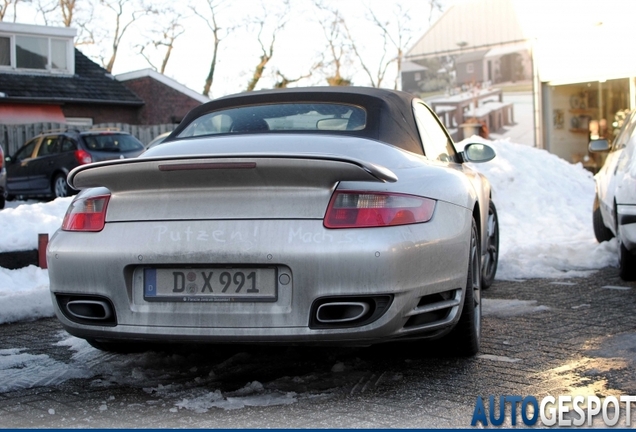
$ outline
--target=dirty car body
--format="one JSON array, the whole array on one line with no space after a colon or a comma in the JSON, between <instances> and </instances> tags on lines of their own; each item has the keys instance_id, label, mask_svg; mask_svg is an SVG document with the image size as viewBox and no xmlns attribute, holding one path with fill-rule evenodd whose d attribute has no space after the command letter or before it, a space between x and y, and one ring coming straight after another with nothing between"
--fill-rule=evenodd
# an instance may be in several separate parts
<instances>
[{"instance_id":1,"label":"dirty car body","mask_svg":"<svg viewBox=\"0 0 636 432\"><path fill-rule=\"evenodd\" d=\"M54 310L67 331L105 350L130 341L297 343L366 345L379 342L447 336L460 354L474 354L479 348L481 309L482 260L494 278L496 252L488 181L464 163L490 160L495 153L483 144L470 145L460 153L435 115L421 100L402 92L362 88L300 88L227 96L194 109L162 145L149 150L136 159L100 163L79 167L69 174L69 184L82 190L69 209L62 228L50 241L47 254Z\"/></svg>"}]
</instances>

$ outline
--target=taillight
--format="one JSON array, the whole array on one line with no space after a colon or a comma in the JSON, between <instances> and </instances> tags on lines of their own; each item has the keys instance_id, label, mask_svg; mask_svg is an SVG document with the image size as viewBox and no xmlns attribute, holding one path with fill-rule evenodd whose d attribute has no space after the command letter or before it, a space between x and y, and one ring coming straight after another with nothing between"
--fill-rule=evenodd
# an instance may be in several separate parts
<instances>
[{"instance_id":1,"label":"taillight","mask_svg":"<svg viewBox=\"0 0 636 432\"><path fill-rule=\"evenodd\" d=\"M67 211L62 224L62 230L69 231L77 231L96 232L100 231L104 228L106 211L110 195L101 195L86 198L80 197L76 198L71 204Z\"/></svg>"},{"instance_id":2,"label":"taillight","mask_svg":"<svg viewBox=\"0 0 636 432\"><path fill-rule=\"evenodd\" d=\"M2 170L5 161L4 160L4 155L1 145L0 148L0 170Z\"/></svg>"},{"instance_id":3,"label":"taillight","mask_svg":"<svg viewBox=\"0 0 636 432\"><path fill-rule=\"evenodd\" d=\"M75 157L79 163L80 164L87 164L92 162L92 158L90 154L86 151L81 149L77 149L74 153Z\"/></svg>"},{"instance_id":4,"label":"taillight","mask_svg":"<svg viewBox=\"0 0 636 432\"><path fill-rule=\"evenodd\" d=\"M336 191L332 197L324 221L324 227L329 228L354 228L391 226L428 222L432 217L435 206L435 200L411 195L390 193L347 191Z\"/></svg>"}]
</instances>

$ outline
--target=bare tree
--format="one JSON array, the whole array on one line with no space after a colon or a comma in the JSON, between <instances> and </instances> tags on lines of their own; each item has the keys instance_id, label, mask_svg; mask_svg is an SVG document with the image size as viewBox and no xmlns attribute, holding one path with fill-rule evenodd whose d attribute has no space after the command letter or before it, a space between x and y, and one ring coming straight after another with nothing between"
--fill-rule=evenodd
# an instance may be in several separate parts
<instances>
[{"instance_id":1,"label":"bare tree","mask_svg":"<svg viewBox=\"0 0 636 432\"><path fill-rule=\"evenodd\" d=\"M158 70L161 74L165 73L166 68L174 47L175 40L186 31L181 23L184 15L172 9L166 10L162 10L162 14L170 18L163 27L155 31L150 41L145 44L137 45L139 52L150 65L153 69ZM159 68L155 65L147 51L150 46L157 50L161 48L165 49Z\"/></svg>"},{"instance_id":2,"label":"bare tree","mask_svg":"<svg viewBox=\"0 0 636 432\"><path fill-rule=\"evenodd\" d=\"M130 26L138 20L142 16L151 12L151 9L138 4L133 0L100 0L100 4L109 10L114 13L115 18L114 29L110 37L112 38L110 54L110 59L106 62L103 61L105 69L111 73L113 68L118 52L122 40Z\"/></svg>"},{"instance_id":3,"label":"bare tree","mask_svg":"<svg viewBox=\"0 0 636 432\"><path fill-rule=\"evenodd\" d=\"M55 12L58 8L58 0L39 0L35 2L34 6L39 14L41 14L45 25L51 25L52 21L50 15L51 13Z\"/></svg>"},{"instance_id":4,"label":"bare tree","mask_svg":"<svg viewBox=\"0 0 636 432\"><path fill-rule=\"evenodd\" d=\"M323 65L322 59L313 64L309 69L309 71L305 74L294 78L290 78L284 75L280 70L276 70L277 79L274 85L274 88L287 88L289 85L311 77L317 71L321 69Z\"/></svg>"},{"instance_id":5,"label":"bare tree","mask_svg":"<svg viewBox=\"0 0 636 432\"><path fill-rule=\"evenodd\" d=\"M63 20L63 25L66 27L71 27L76 9L77 0L59 0L59 4L61 11Z\"/></svg>"},{"instance_id":6,"label":"bare tree","mask_svg":"<svg viewBox=\"0 0 636 432\"><path fill-rule=\"evenodd\" d=\"M378 88L385 76L388 66L392 63L396 64L397 71L394 83L394 89L398 89L398 85L405 51L412 40L413 33L409 27L412 15L409 10L405 10L398 2L394 7L393 14L393 19L389 21L382 20L374 13L372 8L368 8L369 17L380 31L384 42L384 54L387 54L387 44L392 47L393 53L388 59L383 55L378 71L377 78L377 86ZM432 8L438 3L437 0L429 0Z\"/></svg>"},{"instance_id":7,"label":"bare tree","mask_svg":"<svg viewBox=\"0 0 636 432\"><path fill-rule=\"evenodd\" d=\"M351 84L351 79L343 77L342 69L348 57L348 52L351 48L343 31L343 27L344 19L339 10L330 7L318 0L313 3L322 13L322 17L318 18L328 45L328 51L330 55L330 60L321 64L328 69L326 80L330 86L347 86Z\"/></svg>"},{"instance_id":8,"label":"bare tree","mask_svg":"<svg viewBox=\"0 0 636 432\"><path fill-rule=\"evenodd\" d=\"M373 87L380 87L385 76L388 68L393 59L386 60L388 42L386 34L383 33L382 37L383 41L381 58L377 67L377 71L375 75L371 72L370 67L365 60L358 47L355 38L353 37L345 20L343 18L341 24L350 42L351 49L357 58L362 68L367 75Z\"/></svg>"},{"instance_id":9,"label":"bare tree","mask_svg":"<svg viewBox=\"0 0 636 432\"><path fill-rule=\"evenodd\" d=\"M33 3L38 14L41 15L45 25L61 25L65 27L74 27L79 30L75 42L76 46L81 45L94 44L95 40L91 23L95 1L88 0L27 0Z\"/></svg>"},{"instance_id":10,"label":"bare tree","mask_svg":"<svg viewBox=\"0 0 636 432\"><path fill-rule=\"evenodd\" d=\"M434 14L435 11L442 12L443 10L443 6L441 2L441 0L428 0L430 8L429 11L428 23L429 27L431 25Z\"/></svg>"},{"instance_id":11,"label":"bare tree","mask_svg":"<svg viewBox=\"0 0 636 432\"><path fill-rule=\"evenodd\" d=\"M269 44L267 46L264 42L267 22L265 18L255 19L254 24L258 27L257 39L261 49L261 53L258 64L255 67L247 86L247 91L253 91L262 77L266 67L274 55L274 48L277 36L284 28L287 22L286 17L289 11L289 3L285 1L285 9L270 17L270 22L276 23L269 33ZM262 3L262 16L266 15L265 7Z\"/></svg>"},{"instance_id":12,"label":"bare tree","mask_svg":"<svg viewBox=\"0 0 636 432\"><path fill-rule=\"evenodd\" d=\"M219 46L223 38L229 34L234 27L222 27L219 23L219 16L225 7L229 4L227 0L206 0L207 9L206 13L199 12L195 6L191 6L192 11L203 20L211 31L213 35L212 48L212 57L208 73L206 77L202 94L208 97L212 86L213 85L219 51Z\"/></svg>"},{"instance_id":13,"label":"bare tree","mask_svg":"<svg viewBox=\"0 0 636 432\"><path fill-rule=\"evenodd\" d=\"M16 20L16 13L17 15L16 7L20 0L1 0L0 3L0 21L4 21L5 18L9 8L11 5L13 8L13 22L17 21Z\"/></svg>"}]
</instances>

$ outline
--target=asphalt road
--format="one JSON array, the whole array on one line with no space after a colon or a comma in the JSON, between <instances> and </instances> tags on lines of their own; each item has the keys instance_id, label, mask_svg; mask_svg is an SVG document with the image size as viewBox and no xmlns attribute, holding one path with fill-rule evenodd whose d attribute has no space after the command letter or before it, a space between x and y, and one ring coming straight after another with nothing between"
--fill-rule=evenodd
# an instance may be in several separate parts
<instances>
[{"instance_id":1,"label":"asphalt road","mask_svg":"<svg viewBox=\"0 0 636 432\"><path fill-rule=\"evenodd\" d=\"M444 356L434 344L383 345L367 348L316 348L236 346L176 346L164 351L130 355L104 354L68 337L54 318L0 326L0 390L0 427L109 428L149 427L228 428L349 428L396 427L407 428L470 427L477 396L530 395L540 399L548 395L636 395L636 283L626 283L617 278L617 269L606 268L586 278L558 280L497 281L485 294L482 348L479 356L465 359Z\"/></svg>"}]
</instances>

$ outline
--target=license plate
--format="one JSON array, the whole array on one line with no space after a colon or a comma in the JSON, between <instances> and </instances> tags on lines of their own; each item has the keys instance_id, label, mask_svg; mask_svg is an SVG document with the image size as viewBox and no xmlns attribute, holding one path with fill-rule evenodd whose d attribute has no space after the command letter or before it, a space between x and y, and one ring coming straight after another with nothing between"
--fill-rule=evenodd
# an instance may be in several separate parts
<instances>
[{"instance_id":1,"label":"license plate","mask_svg":"<svg viewBox=\"0 0 636 432\"><path fill-rule=\"evenodd\" d=\"M146 301L181 302L240 302L277 301L277 269L273 267L254 268L226 267L222 268L168 268L144 269L144 297Z\"/></svg>"}]
</instances>

